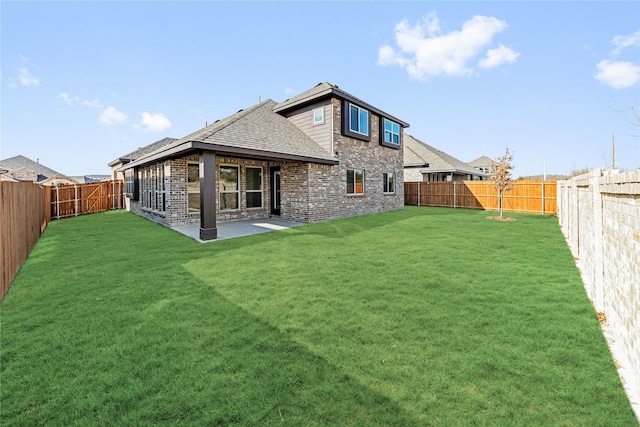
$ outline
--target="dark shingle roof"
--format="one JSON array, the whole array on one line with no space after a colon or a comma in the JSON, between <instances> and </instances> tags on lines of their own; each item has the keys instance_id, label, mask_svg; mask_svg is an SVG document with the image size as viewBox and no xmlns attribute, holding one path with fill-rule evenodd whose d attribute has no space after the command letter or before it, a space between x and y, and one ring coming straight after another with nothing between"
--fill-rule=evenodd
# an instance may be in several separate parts
<instances>
[{"instance_id":1,"label":"dark shingle roof","mask_svg":"<svg viewBox=\"0 0 640 427\"><path fill-rule=\"evenodd\" d=\"M9 173L21 170L32 171L43 177L43 179L54 177L66 177L66 175L60 173L26 157L21 155L9 158L0 161L0 166L8 169Z\"/></svg>"},{"instance_id":2,"label":"dark shingle roof","mask_svg":"<svg viewBox=\"0 0 640 427\"><path fill-rule=\"evenodd\" d=\"M125 155L119 157L108 164L110 166L112 166L119 162L123 162L124 163L136 160L165 146L177 140L175 138L171 138L167 137L146 146L141 147L134 151Z\"/></svg>"},{"instance_id":3,"label":"dark shingle roof","mask_svg":"<svg viewBox=\"0 0 640 427\"><path fill-rule=\"evenodd\" d=\"M455 172L485 176L470 165L457 159L438 149L418 140L412 136L404 133L404 167L421 167L427 169L426 164L428 164L428 172Z\"/></svg>"},{"instance_id":4,"label":"dark shingle roof","mask_svg":"<svg viewBox=\"0 0 640 427\"><path fill-rule=\"evenodd\" d=\"M130 166L134 166L181 152L196 149L209 149L221 152L240 153L277 158L289 158L313 162L337 164L337 160L301 130L284 117L274 112L275 102L270 99L243 110L172 142L134 161Z\"/></svg>"},{"instance_id":5,"label":"dark shingle roof","mask_svg":"<svg viewBox=\"0 0 640 427\"><path fill-rule=\"evenodd\" d=\"M341 89L336 85L327 82L323 82L304 92L282 102L276 105L274 112L284 112L316 101L325 97L333 96L353 102L378 114L393 120L405 127L409 127L409 124L404 122L356 97Z\"/></svg>"},{"instance_id":6,"label":"dark shingle roof","mask_svg":"<svg viewBox=\"0 0 640 427\"><path fill-rule=\"evenodd\" d=\"M474 167L482 167L491 166L493 160L486 156L482 156L468 163L470 165Z\"/></svg>"}]
</instances>

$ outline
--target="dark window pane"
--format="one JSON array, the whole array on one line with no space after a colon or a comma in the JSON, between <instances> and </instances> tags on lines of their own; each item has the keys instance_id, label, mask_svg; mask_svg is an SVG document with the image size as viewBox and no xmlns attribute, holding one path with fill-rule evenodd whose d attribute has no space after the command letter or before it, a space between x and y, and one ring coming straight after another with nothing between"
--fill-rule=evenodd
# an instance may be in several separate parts
<instances>
[{"instance_id":1,"label":"dark window pane","mask_svg":"<svg viewBox=\"0 0 640 427\"><path fill-rule=\"evenodd\" d=\"M254 168L246 168L246 179L247 177L246 188L248 190L262 190L262 169Z\"/></svg>"},{"instance_id":2,"label":"dark window pane","mask_svg":"<svg viewBox=\"0 0 640 427\"><path fill-rule=\"evenodd\" d=\"M354 131L358 131L358 108L354 106L350 106L350 130Z\"/></svg>"},{"instance_id":3,"label":"dark window pane","mask_svg":"<svg viewBox=\"0 0 640 427\"><path fill-rule=\"evenodd\" d=\"M262 193L260 192L247 192L246 194L247 204L247 208L257 208L262 207Z\"/></svg>"}]
</instances>

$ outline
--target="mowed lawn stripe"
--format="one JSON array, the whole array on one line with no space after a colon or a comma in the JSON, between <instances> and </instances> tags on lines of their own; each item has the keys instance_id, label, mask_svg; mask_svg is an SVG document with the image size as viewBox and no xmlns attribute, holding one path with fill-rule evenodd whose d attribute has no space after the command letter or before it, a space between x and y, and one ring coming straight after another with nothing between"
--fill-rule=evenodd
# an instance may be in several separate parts
<instances>
[{"instance_id":1,"label":"mowed lawn stripe","mask_svg":"<svg viewBox=\"0 0 640 427\"><path fill-rule=\"evenodd\" d=\"M634 417L556 218L517 214L514 222L487 221L487 212L408 207L400 211L345 219L203 245L127 212L112 212L52 222L28 259L2 304L1 416L5 425L71 425L75 424L134 425L182 424L198 425L635 425Z\"/></svg>"}]
</instances>

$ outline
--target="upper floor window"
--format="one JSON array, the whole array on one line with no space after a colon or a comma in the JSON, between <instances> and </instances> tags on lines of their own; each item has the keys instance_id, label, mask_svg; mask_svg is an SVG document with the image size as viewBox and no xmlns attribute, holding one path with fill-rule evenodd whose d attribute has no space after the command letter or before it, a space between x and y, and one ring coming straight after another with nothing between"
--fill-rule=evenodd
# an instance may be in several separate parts
<instances>
[{"instance_id":1,"label":"upper floor window","mask_svg":"<svg viewBox=\"0 0 640 427\"><path fill-rule=\"evenodd\" d=\"M371 115L370 111L352 103L346 100L343 100L341 114L342 134L353 138L365 141L371 141Z\"/></svg>"},{"instance_id":2,"label":"upper floor window","mask_svg":"<svg viewBox=\"0 0 640 427\"><path fill-rule=\"evenodd\" d=\"M400 125L387 119L384 119L384 142L391 143L396 145L400 145Z\"/></svg>"},{"instance_id":3,"label":"upper floor window","mask_svg":"<svg viewBox=\"0 0 640 427\"><path fill-rule=\"evenodd\" d=\"M369 135L369 113L368 111L357 106L349 103L349 129L354 132L364 135Z\"/></svg>"},{"instance_id":4,"label":"upper floor window","mask_svg":"<svg viewBox=\"0 0 640 427\"><path fill-rule=\"evenodd\" d=\"M313 123L314 125L323 124L324 122L324 108L322 107L314 110L313 111Z\"/></svg>"}]
</instances>

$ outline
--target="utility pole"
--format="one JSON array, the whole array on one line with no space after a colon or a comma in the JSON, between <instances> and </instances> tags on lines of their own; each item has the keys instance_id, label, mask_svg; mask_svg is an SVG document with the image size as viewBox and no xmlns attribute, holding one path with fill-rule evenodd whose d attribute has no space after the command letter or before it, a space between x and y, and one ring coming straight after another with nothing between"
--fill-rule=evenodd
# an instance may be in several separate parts
<instances>
[{"instance_id":1,"label":"utility pole","mask_svg":"<svg viewBox=\"0 0 640 427\"><path fill-rule=\"evenodd\" d=\"M615 169L615 149L614 134L612 134L612 169Z\"/></svg>"}]
</instances>

